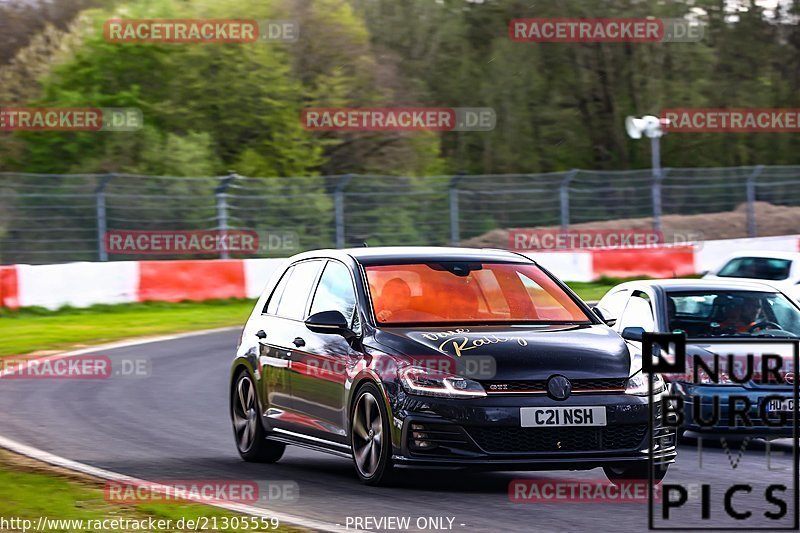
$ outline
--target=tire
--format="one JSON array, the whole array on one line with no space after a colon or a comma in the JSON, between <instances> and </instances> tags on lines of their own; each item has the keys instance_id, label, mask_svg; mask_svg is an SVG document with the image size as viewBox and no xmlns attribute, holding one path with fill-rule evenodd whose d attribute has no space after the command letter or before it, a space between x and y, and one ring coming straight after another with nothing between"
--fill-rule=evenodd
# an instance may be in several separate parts
<instances>
[{"instance_id":1,"label":"tire","mask_svg":"<svg viewBox=\"0 0 800 533\"><path fill-rule=\"evenodd\" d=\"M606 476L612 483L616 484L623 481L647 481L649 477L649 462L640 462L633 465L624 467L610 466L602 467ZM653 473L654 485L660 485L667 474L668 465L661 466L655 465Z\"/></svg>"},{"instance_id":2,"label":"tire","mask_svg":"<svg viewBox=\"0 0 800 533\"><path fill-rule=\"evenodd\" d=\"M382 394L376 385L372 383L366 383L357 391L350 419L350 437L353 460L357 474L361 482L371 486L384 485L391 480L393 468L391 461L391 452L392 444L387 410L382 400Z\"/></svg>"},{"instance_id":3,"label":"tire","mask_svg":"<svg viewBox=\"0 0 800 533\"><path fill-rule=\"evenodd\" d=\"M285 444L267 440L259 415L258 400L254 382L246 370L242 370L236 377L231 393L231 418L233 427L234 437L239 454L246 462L274 463L281 458L285 450Z\"/></svg>"}]
</instances>

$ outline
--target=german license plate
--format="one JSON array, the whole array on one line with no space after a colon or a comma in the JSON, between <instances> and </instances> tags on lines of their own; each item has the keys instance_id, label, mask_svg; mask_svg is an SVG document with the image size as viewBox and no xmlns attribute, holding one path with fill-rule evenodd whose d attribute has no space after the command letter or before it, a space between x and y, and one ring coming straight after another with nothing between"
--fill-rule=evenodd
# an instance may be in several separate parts
<instances>
[{"instance_id":1,"label":"german license plate","mask_svg":"<svg viewBox=\"0 0 800 533\"><path fill-rule=\"evenodd\" d=\"M779 400L775 399L769 401L767 405L767 411L790 412L794 411L794 399L789 399Z\"/></svg>"},{"instance_id":2,"label":"german license plate","mask_svg":"<svg viewBox=\"0 0 800 533\"><path fill-rule=\"evenodd\" d=\"M521 427L553 427L576 426L606 426L606 407L582 407L525 407L520 409Z\"/></svg>"}]
</instances>

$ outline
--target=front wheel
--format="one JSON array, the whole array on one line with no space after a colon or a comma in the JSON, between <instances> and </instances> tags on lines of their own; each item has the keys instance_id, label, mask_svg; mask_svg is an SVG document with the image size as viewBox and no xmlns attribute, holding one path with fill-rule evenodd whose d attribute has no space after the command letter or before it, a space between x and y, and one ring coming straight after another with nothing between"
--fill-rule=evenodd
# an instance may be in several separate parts
<instances>
[{"instance_id":1,"label":"front wheel","mask_svg":"<svg viewBox=\"0 0 800 533\"><path fill-rule=\"evenodd\" d=\"M612 483L617 484L624 481L647 481L649 478L649 462L644 462L625 467L607 466L603 467L605 475ZM668 469L667 465L660 466L655 464L653 473L654 485L660 485L665 477Z\"/></svg>"},{"instance_id":2,"label":"front wheel","mask_svg":"<svg viewBox=\"0 0 800 533\"><path fill-rule=\"evenodd\" d=\"M245 461L252 462L270 463L278 461L283 455L285 448L284 444L267 440L260 420L256 390L254 383L247 371L242 371L237 377L232 390L231 412L234 434L239 454Z\"/></svg>"},{"instance_id":3,"label":"front wheel","mask_svg":"<svg viewBox=\"0 0 800 533\"><path fill-rule=\"evenodd\" d=\"M364 483L370 485L376 485L385 484L389 479L392 471L391 456L391 439L386 408L380 399L382 396L378 388L371 382L359 389L351 416L351 423L350 432L354 463L360 480Z\"/></svg>"}]
</instances>

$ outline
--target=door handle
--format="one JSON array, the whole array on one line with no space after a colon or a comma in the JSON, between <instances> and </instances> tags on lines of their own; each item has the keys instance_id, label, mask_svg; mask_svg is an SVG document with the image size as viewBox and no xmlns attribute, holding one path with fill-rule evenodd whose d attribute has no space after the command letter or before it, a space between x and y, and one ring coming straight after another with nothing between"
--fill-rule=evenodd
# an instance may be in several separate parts
<instances>
[{"instance_id":1,"label":"door handle","mask_svg":"<svg viewBox=\"0 0 800 533\"><path fill-rule=\"evenodd\" d=\"M267 336L266 332L264 330L260 330L255 333L255 336L260 339L265 339Z\"/></svg>"},{"instance_id":2,"label":"door handle","mask_svg":"<svg viewBox=\"0 0 800 533\"><path fill-rule=\"evenodd\" d=\"M293 344L298 348L306 345L304 339L297 337L293 340Z\"/></svg>"}]
</instances>

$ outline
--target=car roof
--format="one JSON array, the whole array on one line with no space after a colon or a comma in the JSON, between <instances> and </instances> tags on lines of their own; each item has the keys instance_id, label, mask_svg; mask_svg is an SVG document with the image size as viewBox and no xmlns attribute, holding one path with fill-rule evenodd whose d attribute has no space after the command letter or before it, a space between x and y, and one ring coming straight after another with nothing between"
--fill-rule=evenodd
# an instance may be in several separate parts
<instances>
[{"instance_id":1,"label":"car roof","mask_svg":"<svg viewBox=\"0 0 800 533\"><path fill-rule=\"evenodd\" d=\"M699 290L745 290L765 292L780 292L776 288L766 283L755 281L729 280L711 279L677 278L679 279L643 280L630 281L621 284L614 287L614 290L624 288L633 289L647 287L660 288L667 292L673 292Z\"/></svg>"},{"instance_id":2,"label":"car roof","mask_svg":"<svg viewBox=\"0 0 800 533\"><path fill-rule=\"evenodd\" d=\"M293 262L300 259L316 257L326 257L341 258L348 256L365 265L437 261L467 261L533 263L531 259L516 253L506 250L482 248L484 249L456 247L391 246L384 247L372 247L337 249L325 249L301 253L291 258Z\"/></svg>"}]
</instances>

